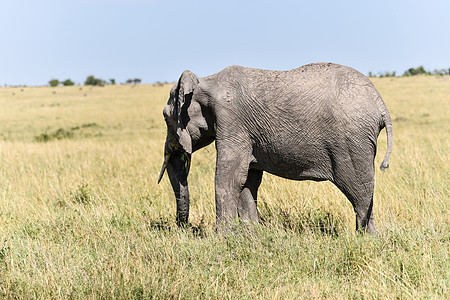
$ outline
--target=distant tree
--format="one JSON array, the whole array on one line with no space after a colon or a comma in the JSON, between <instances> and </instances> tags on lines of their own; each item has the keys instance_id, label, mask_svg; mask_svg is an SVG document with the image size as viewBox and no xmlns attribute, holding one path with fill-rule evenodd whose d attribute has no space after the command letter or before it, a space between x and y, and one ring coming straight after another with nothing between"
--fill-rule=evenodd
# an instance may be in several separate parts
<instances>
[{"instance_id":1,"label":"distant tree","mask_svg":"<svg viewBox=\"0 0 450 300\"><path fill-rule=\"evenodd\" d=\"M97 79L92 75L91 75L87 77L84 84L87 85L97 85Z\"/></svg>"},{"instance_id":2,"label":"distant tree","mask_svg":"<svg viewBox=\"0 0 450 300\"><path fill-rule=\"evenodd\" d=\"M126 84L139 84L141 83L141 79L137 78L133 79L128 79L126 82Z\"/></svg>"},{"instance_id":3,"label":"distant tree","mask_svg":"<svg viewBox=\"0 0 450 300\"><path fill-rule=\"evenodd\" d=\"M101 79L97 78L96 78L92 75L91 75L87 77L84 84L86 85L99 86L103 86L105 85L105 81Z\"/></svg>"},{"instance_id":4,"label":"distant tree","mask_svg":"<svg viewBox=\"0 0 450 300\"><path fill-rule=\"evenodd\" d=\"M74 84L74 82L69 79L67 79L61 83L65 86L73 86Z\"/></svg>"},{"instance_id":5,"label":"distant tree","mask_svg":"<svg viewBox=\"0 0 450 300\"><path fill-rule=\"evenodd\" d=\"M54 79L53 79L49 81L49 85L52 87L54 87L58 86L60 82L58 81L60 80Z\"/></svg>"},{"instance_id":6,"label":"distant tree","mask_svg":"<svg viewBox=\"0 0 450 300\"><path fill-rule=\"evenodd\" d=\"M396 71L391 72L387 71L383 72L385 73L379 73L379 76L377 76L381 78L386 77L396 77Z\"/></svg>"},{"instance_id":7,"label":"distant tree","mask_svg":"<svg viewBox=\"0 0 450 300\"><path fill-rule=\"evenodd\" d=\"M440 69L436 69L431 73L434 75L440 75L438 76L448 75L450 70L442 69L438 70Z\"/></svg>"},{"instance_id":8,"label":"distant tree","mask_svg":"<svg viewBox=\"0 0 450 300\"><path fill-rule=\"evenodd\" d=\"M112 78L110 79L109 80L111 85L115 85L116 84L116 80Z\"/></svg>"},{"instance_id":9,"label":"distant tree","mask_svg":"<svg viewBox=\"0 0 450 300\"><path fill-rule=\"evenodd\" d=\"M429 75L430 73L425 70L423 66L420 66L416 68L411 68L404 72L403 76L408 76L425 75Z\"/></svg>"}]
</instances>

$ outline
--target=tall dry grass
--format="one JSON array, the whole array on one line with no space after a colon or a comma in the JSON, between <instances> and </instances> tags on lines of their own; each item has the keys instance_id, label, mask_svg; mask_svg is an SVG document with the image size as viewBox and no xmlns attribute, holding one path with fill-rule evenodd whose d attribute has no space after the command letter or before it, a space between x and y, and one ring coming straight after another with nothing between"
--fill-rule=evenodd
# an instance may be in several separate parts
<instances>
[{"instance_id":1,"label":"tall dry grass","mask_svg":"<svg viewBox=\"0 0 450 300\"><path fill-rule=\"evenodd\" d=\"M372 79L390 110L394 125L394 147L388 172L376 171L375 216L380 235L376 237L354 235L354 214L348 200L330 183L300 182L290 181L264 174L258 205L264 225L251 228L237 228L234 234L224 237L215 235L214 178L215 150L210 146L195 153L189 177L191 197L190 228L178 229L175 225L175 204L169 182L165 177L159 186L156 181L162 158L165 128L161 112L171 86L141 86L0 88L0 249L0 297L15 298L322 298L448 298L450 278L449 249L449 129L450 78L422 77ZM384 130L380 136L376 165L380 164L386 148Z\"/></svg>"}]
</instances>

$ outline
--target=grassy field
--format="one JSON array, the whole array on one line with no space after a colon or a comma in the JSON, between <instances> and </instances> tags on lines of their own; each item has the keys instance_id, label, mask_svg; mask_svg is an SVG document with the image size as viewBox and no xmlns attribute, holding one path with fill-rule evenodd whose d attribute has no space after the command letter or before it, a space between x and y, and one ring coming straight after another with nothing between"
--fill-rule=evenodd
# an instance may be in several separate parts
<instances>
[{"instance_id":1,"label":"grassy field","mask_svg":"<svg viewBox=\"0 0 450 300\"><path fill-rule=\"evenodd\" d=\"M164 86L46 87L0 88L0 298L67 298L184 299L201 298L234 299L363 298L372 299L417 298L446 299L450 298L450 197L449 188L450 77L373 78L390 111L394 127L394 146L389 169L383 173L377 169L374 210L379 236L361 236L354 233L354 214L348 200L330 183L294 182L264 174L258 203L263 225L252 228L237 228L234 233L224 237L215 234L214 179L215 151L213 145L195 153L189 178L191 197L190 228L178 229L175 224L175 202L167 177L157 186L156 181L162 161L165 130L162 114L170 86ZM385 131L380 134L376 166L380 164L386 150Z\"/></svg>"}]
</instances>

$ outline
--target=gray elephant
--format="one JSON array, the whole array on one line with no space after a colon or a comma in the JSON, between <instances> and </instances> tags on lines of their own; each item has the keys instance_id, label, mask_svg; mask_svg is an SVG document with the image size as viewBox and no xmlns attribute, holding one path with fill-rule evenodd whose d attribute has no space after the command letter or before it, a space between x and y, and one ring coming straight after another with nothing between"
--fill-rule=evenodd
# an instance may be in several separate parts
<instances>
[{"instance_id":1,"label":"gray elephant","mask_svg":"<svg viewBox=\"0 0 450 300\"><path fill-rule=\"evenodd\" d=\"M219 232L238 216L245 221L258 223L257 202L257 191L262 179L263 171L292 180L332 181L352 203L356 216L356 229L372 233L376 232L373 216L374 166L378 135L384 127L387 132L387 152L380 168L386 170L392 147L393 133L390 115L384 102L372 83L363 75L352 68L330 63L314 63L289 71L273 71L231 66L214 75L198 78L191 71L184 71L179 80L170 92L170 97L163 111L167 127L164 162L158 180L159 184L166 168L177 200L177 224L187 224L189 212L189 195L187 178L189 171L191 156L193 152L215 141L217 156L215 178L216 223Z\"/></svg>"}]
</instances>

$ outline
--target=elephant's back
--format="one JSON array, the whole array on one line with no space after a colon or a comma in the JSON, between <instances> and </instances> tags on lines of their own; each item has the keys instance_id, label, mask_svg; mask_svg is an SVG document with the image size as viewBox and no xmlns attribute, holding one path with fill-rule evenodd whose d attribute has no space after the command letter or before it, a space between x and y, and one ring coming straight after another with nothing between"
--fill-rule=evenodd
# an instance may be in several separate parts
<instances>
[{"instance_id":1,"label":"elephant's back","mask_svg":"<svg viewBox=\"0 0 450 300\"><path fill-rule=\"evenodd\" d=\"M381 111L380 107L381 97L369 79L359 72L352 68L332 63L313 63L288 71L271 71L242 68L246 82L243 86L247 89L243 94L249 97L251 101L244 101L243 105L257 106L269 114L276 116L285 116L300 122L316 117L335 118L348 118L356 120L363 118L367 118L375 120L381 120Z\"/></svg>"},{"instance_id":2,"label":"elephant's back","mask_svg":"<svg viewBox=\"0 0 450 300\"><path fill-rule=\"evenodd\" d=\"M382 108L384 104L379 94L369 79L355 69L337 64L329 63L313 63L288 71L278 71L247 68L239 66L231 66L220 72L221 79L228 82L227 86L233 91L235 101L233 105L249 126L257 128L256 132L261 131L267 131L267 135L290 134L301 131L306 133L310 131L312 135L319 131L328 134L339 132L339 128L345 127L347 133L352 134L371 131L372 136L378 135L382 121Z\"/></svg>"},{"instance_id":3,"label":"elephant's back","mask_svg":"<svg viewBox=\"0 0 450 300\"><path fill-rule=\"evenodd\" d=\"M363 75L352 68L330 63L314 63L293 70L277 73L271 73L265 84L260 82L260 88L255 87L250 111L254 120L253 125L257 124L257 130L249 130L256 133L253 137L258 140L260 133L264 132L264 140L259 141L260 144L266 143L269 148L276 152L282 152L289 149L288 145L296 145L300 148L309 150L307 156L315 157L320 156L324 157L328 155L327 151L331 146L345 147L348 140L356 139L372 147L380 130L382 116L378 102L382 100L372 83ZM292 153L285 153L282 155L292 157Z\"/></svg>"},{"instance_id":4,"label":"elephant's back","mask_svg":"<svg viewBox=\"0 0 450 300\"><path fill-rule=\"evenodd\" d=\"M336 126L346 126L354 128L358 130L370 128L376 130L382 120L382 107L384 104L380 95L370 80L364 75L352 68L336 64L328 63L315 63L300 67L291 71L296 79L288 92L291 96L285 99L284 105L293 107L299 109L293 109L292 116L301 114L300 109L321 118L326 123L328 128Z\"/></svg>"}]
</instances>

